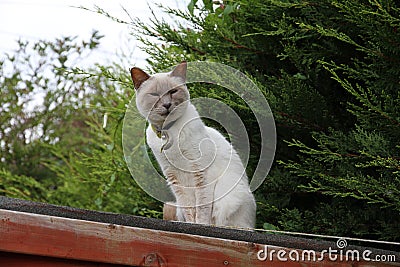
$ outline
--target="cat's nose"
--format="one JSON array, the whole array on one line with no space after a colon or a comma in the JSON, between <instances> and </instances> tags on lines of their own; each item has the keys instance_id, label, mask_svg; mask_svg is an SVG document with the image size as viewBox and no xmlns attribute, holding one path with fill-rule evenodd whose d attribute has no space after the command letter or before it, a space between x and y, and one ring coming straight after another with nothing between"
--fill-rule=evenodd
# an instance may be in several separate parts
<instances>
[{"instance_id":1,"label":"cat's nose","mask_svg":"<svg viewBox=\"0 0 400 267\"><path fill-rule=\"evenodd\" d=\"M163 106L164 107L168 110L171 106L171 103L164 103Z\"/></svg>"}]
</instances>

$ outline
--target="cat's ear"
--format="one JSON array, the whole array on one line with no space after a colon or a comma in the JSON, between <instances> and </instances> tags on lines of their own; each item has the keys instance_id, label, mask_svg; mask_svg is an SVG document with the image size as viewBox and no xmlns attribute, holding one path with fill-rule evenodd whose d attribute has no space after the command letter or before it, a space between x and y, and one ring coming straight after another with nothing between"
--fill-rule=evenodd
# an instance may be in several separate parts
<instances>
[{"instance_id":1,"label":"cat's ear","mask_svg":"<svg viewBox=\"0 0 400 267\"><path fill-rule=\"evenodd\" d=\"M187 81L186 80L187 62L185 61L181 62L183 63L178 64L175 68L171 73L170 75L175 77L179 77L183 79L183 81Z\"/></svg>"},{"instance_id":2,"label":"cat's ear","mask_svg":"<svg viewBox=\"0 0 400 267\"><path fill-rule=\"evenodd\" d=\"M134 84L134 86L136 90L139 89L140 85L145 81L151 77L145 72L139 68L135 67L134 67L130 70L131 74L132 80Z\"/></svg>"}]
</instances>

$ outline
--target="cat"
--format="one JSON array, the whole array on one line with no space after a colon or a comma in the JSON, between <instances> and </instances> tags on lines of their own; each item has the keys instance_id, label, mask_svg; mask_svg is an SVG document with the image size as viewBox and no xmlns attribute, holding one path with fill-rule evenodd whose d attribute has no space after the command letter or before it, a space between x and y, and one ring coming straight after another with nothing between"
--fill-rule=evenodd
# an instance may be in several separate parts
<instances>
[{"instance_id":1,"label":"cat","mask_svg":"<svg viewBox=\"0 0 400 267\"><path fill-rule=\"evenodd\" d=\"M136 92L136 104L140 113L149 123L146 133L146 140L162 170L176 199L173 217L179 221L220 226L231 226L243 228L255 228L256 202L248 184L248 179L238 154L222 134L213 128L207 127L200 118L195 106L191 104L189 92L185 84L187 68L187 63L183 62L167 73L158 73L151 76L139 68L135 67L131 69L131 75Z\"/></svg>"}]
</instances>

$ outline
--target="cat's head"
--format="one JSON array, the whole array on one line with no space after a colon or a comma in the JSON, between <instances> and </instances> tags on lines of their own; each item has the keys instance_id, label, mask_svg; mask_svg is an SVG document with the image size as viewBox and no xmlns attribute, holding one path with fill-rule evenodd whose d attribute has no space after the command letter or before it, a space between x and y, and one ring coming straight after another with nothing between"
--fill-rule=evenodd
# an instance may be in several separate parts
<instances>
[{"instance_id":1,"label":"cat's head","mask_svg":"<svg viewBox=\"0 0 400 267\"><path fill-rule=\"evenodd\" d=\"M176 66L175 69L167 73L159 73L151 76L142 70L135 67L131 69L131 75L136 91L136 104L138 109L142 116L146 118L151 124L161 128L164 123L175 121L183 115L187 107L188 101L190 97L185 83L187 66L186 62L183 62Z\"/></svg>"}]
</instances>

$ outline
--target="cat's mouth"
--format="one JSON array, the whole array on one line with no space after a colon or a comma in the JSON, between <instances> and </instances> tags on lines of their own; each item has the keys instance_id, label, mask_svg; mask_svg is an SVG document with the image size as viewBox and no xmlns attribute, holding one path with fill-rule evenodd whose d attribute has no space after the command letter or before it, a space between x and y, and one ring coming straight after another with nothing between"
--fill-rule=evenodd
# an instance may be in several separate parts
<instances>
[{"instance_id":1,"label":"cat's mouth","mask_svg":"<svg viewBox=\"0 0 400 267\"><path fill-rule=\"evenodd\" d=\"M157 114L165 120L168 116L175 116L173 117L180 116L177 114L180 114L179 109L180 111L179 107L175 106L172 106L167 109L159 110L158 110Z\"/></svg>"},{"instance_id":2,"label":"cat's mouth","mask_svg":"<svg viewBox=\"0 0 400 267\"><path fill-rule=\"evenodd\" d=\"M176 108L171 107L167 109L165 109L161 112L159 113L162 117L166 117L175 111Z\"/></svg>"},{"instance_id":3,"label":"cat's mouth","mask_svg":"<svg viewBox=\"0 0 400 267\"><path fill-rule=\"evenodd\" d=\"M168 110L165 111L159 114L163 117L167 117L171 112Z\"/></svg>"}]
</instances>

